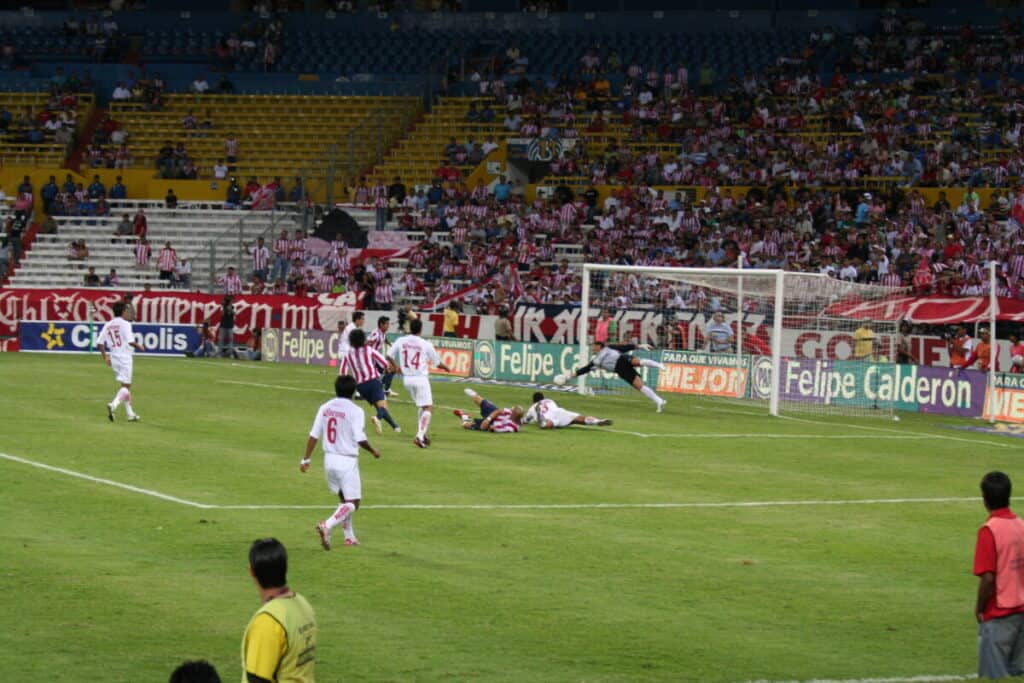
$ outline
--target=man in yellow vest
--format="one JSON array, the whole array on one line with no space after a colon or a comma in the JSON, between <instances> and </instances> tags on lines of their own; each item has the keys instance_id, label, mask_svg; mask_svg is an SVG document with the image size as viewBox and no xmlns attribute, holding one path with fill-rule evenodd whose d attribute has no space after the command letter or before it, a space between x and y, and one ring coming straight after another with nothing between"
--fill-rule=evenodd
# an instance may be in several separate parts
<instances>
[{"instance_id":1,"label":"man in yellow vest","mask_svg":"<svg viewBox=\"0 0 1024 683\"><path fill-rule=\"evenodd\" d=\"M443 332L443 337L457 337L457 331L459 323L459 305L456 300L452 300L444 311Z\"/></svg>"},{"instance_id":2,"label":"man in yellow vest","mask_svg":"<svg viewBox=\"0 0 1024 683\"><path fill-rule=\"evenodd\" d=\"M875 338L872 321L866 319L853 334L854 343L853 360L870 360Z\"/></svg>"},{"instance_id":3,"label":"man in yellow vest","mask_svg":"<svg viewBox=\"0 0 1024 683\"><path fill-rule=\"evenodd\" d=\"M306 599L289 588L286 581L287 567L287 554L283 545L277 539L269 538L254 541L249 552L250 573L258 587L262 604L248 624L242 642L243 683L314 683L317 639L317 627L314 611Z\"/></svg>"},{"instance_id":4,"label":"man in yellow vest","mask_svg":"<svg viewBox=\"0 0 1024 683\"><path fill-rule=\"evenodd\" d=\"M994 471L985 475L981 482L981 490L989 518L978 532L974 560L974 573L979 579L975 612L979 623L978 638L979 676L996 679L1024 674L1024 522L1009 510L1011 483L1009 477L1002 472Z\"/></svg>"}]
</instances>

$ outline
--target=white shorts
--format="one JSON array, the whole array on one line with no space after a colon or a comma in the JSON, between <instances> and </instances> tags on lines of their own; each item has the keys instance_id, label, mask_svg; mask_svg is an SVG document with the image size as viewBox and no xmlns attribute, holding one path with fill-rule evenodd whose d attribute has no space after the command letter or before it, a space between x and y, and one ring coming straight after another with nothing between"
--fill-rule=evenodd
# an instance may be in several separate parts
<instances>
[{"instance_id":1,"label":"white shorts","mask_svg":"<svg viewBox=\"0 0 1024 683\"><path fill-rule=\"evenodd\" d=\"M555 428L567 427L573 424L573 420L579 416L579 414L563 409L559 408L554 410L549 411L542 416L542 420L548 421L552 422Z\"/></svg>"},{"instance_id":2,"label":"white shorts","mask_svg":"<svg viewBox=\"0 0 1024 683\"><path fill-rule=\"evenodd\" d=\"M361 499L361 480L357 457L333 456L325 459L325 476L328 487L334 495L341 494L345 500L356 500Z\"/></svg>"},{"instance_id":3,"label":"white shorts","mask_svg":"<svg viewBox=\"0 0 1024 683\"><path fill-rule=\"evenodd\" d=\"M133 362L131 355L125 359L118 358L110 355L111 367L114 372L117 381L122 384L132 384Z\"/></svg>"},{"instance_id":4,"label":"white shorts","mask_svg":"<svg viewBox=\"0 0 1024 683\"><path fill-rule=\"evenodd\" d=\"M403 377L403 382L405 387L408 391L412 400L417 407L432 406L432 391L428 377L414 376Z\"/></svg>"}]
</instances>

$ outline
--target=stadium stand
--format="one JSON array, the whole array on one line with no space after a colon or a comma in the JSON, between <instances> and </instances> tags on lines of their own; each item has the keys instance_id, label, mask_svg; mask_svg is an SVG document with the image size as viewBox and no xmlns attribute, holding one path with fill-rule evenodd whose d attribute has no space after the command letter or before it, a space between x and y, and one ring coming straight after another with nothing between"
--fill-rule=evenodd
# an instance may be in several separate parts
<instances>
[{"instance_id":1,"label":"stadium stand","mask_svg":"<svg viewBox=\"0 0 1024 683\"><path fill-rule=\"evenodd\" d=\"M40 235L11 283L12 287L82 287L84 273L92 266L102 278L114 268L118 274L120 286L133 289L164 288L167 284L158 280L157 255L166 242L170 242L180 257L192 262L192 288L209 289L212 275L221 276L228 265L246 265L239 263L238 245L252 243L260 236L269 237L281 228L293 232L298 225L296 214L289 212L270 212L250 211L243 214L221 210L180 208L173 210L165 209L162 204L126 202L114 207L114 215L102 217L62 217L57 220L58 234ZM134 236L117 236L117 225L125 215L130 221L140 207L144 210L148 226L147 239L152 250L144 266L138 263L136 251L137 241ZM88 246L88 258L77 260L69 258L69 245L80 240ZM211 272L210 243L218 240L223 243L214 253L214 267Z\"/></svg>"},{"instance_id":2,"label":"stadium stand","mask_svg":"<svg viewBox=\"0 0 1024 683\"><path fill-rule=\"evenodd\" d=\"M131 166L158 168L161 147L182 144L200 179L213 179L214 164L227 158L226 141L234 135L239 151L237 161L226 163L231 175L257 178L264 183L275 177L290 178L302 175L308 181L326 182L331 142L340 147L332 156L340 167L339 188L351 183L357 171L371 165L415 117L419 102L414 98L388 97L356 97L169 94L160 110L148 110L145 103L134 101L112 103L108 114L126 133ZM180 165L164 176L177 177Z\"/></svg>"},{"instance_id":3,"label":"stadium stand","mask_svg":"<svg viewBox=\"0 0 1024 683\"><path fill-rule=\"evenodd\" d=\"M82 122L90 119L95 103L95 97L92 93L2 92L0 96L0 120L4 121L3 134L0 138L0 155L5 165L48 166L59 166L66 160L72 136L78 131Z\"/></svg>"},{"instance_id":4,"label":"stadium stand","mask_svg":"<svg viewBox=\"0 0 1024 683\"><path fill-rule=\"evenodd\" d=\"M374 167L370 177L373 181L386 182L397 176L407 184L417 186L429 185L439 176L438 168L451 166L459 173L451 178L466 178L486 157L482 146L489 142L496 145L504 141L510 132L503 128L492 98L443 98L406 137L398 142L382 163ZM475 110L491 107L493 112L488 121L466 118L471 108ZM446 152L446 146L453 143L460 148L450 154Z\"/></svg>"},{"instance_id":5,"label":"stadium stand","mask_svg":"<svg viewBox=\"0 0 1024 683\"><path fill-rule=\"evenodd\" d=\"M583 259L657 265L730 265L740 251L751 265L827 272L839 277L962 295L986 289L968 255L1004 264L1000 292L1019 297L1024 266L1018 245L1024 201L1013 192L1022 174L1019 72L1024 72L1024 43L1017 14L980 12L974 25L946 25L941 12L830 13L820 16L791 11L775 13L559 16L371 14L288 15L224 14L162 25L129 14L110 32L112 51L97 56L76 28L61 49L56 28L2 29L20 61L41 54L57 69L85 58L112 59L127 49L148 63L146 72L101 64L93 69L101 103L116 83L164 83L95 113L81 112L94 136L79 143L71 163L157 173L184 184L183 199L224 200L224 186L211 187L214 163L227 156L226 136L236 135L240 152L227 173L260 185L300 177L315 202L341 197L374 210L376 226L400 227L417 246L391 264L391 275L405 297L436 298L497 273L497 283L472 294L484 304L520 297L533 301L573 301L580 283L569 266ZM59 219L57 237L44 237L14 282L43 282L53 271L36 269L85 230L117 219L72 215ZM308 89L404 88L430 97L284 95ZM197 246L239 218L219 208L195 215ZM4 163L57 167L57 156L40 146L23 159L4 142ZM103 147L114 128L126 135L125 164ZM223 94L232 79L275 95ZM187 246L193 237L168 222L167 239ZM163 243L161 220L174 221L154 208L153 245ZM408 190L396 198L388 186L395 181ZM210 76L207 94L190 93ZM27 94L35 108L48 96ZM87 94L77 106L93 106Z\"/></svg>"}]
</instances>

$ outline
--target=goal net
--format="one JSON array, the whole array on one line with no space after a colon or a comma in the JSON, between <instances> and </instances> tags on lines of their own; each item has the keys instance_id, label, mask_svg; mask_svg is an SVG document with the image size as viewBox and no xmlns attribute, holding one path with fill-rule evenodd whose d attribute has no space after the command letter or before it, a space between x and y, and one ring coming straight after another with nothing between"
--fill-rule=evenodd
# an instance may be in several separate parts
<instances>
[{"instance_id":1,"label":"goal net","mask_svg":"<svg viewBox=\"0 0 1024 683\"><path fill-rule=\"evenodd\" d=\"M635 354L652 356L663 363L666 369L639 368L644 382L661 394L688 394L765 403L773 416L783 411L892 417L896 408L900 370L894 362L898 301L909 294L907 289L857 284L817 274L755 269L710 268L665 268L585 264L579 335L581 363L589 361L595 336L612 344L638 345ZM596 371L579 378L580 392L625 394L633 390L611 373Z\"/></svg>"}]
</instances>

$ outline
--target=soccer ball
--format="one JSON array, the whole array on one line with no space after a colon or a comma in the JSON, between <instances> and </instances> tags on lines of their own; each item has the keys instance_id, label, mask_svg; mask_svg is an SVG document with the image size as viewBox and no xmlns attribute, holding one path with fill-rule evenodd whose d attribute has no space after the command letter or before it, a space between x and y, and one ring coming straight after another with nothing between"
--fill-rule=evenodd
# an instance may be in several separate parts
<instances>
[{"instance_id":1,"label":"soccer ball","mask_svg":"<svg viewBox=\"0 0 1024 683\"><path fill-rule=\"evenodd\" d=\"M559 374L554 376L553 380L555 384L561 386L566 384L567 379L564 374Z\"/></svg>"},{"instance_id":2,"label":"soccer ball","mask_svg":"<svg viewBox=\"0 0 1024 683\"><path fill-rule=\"evenodd\" d=\"M1024 366L1024 356L1019 355L1015 355L1012 359L1012 364L1017 367L1021 367Z\"/></svg>"}]
</instances>

